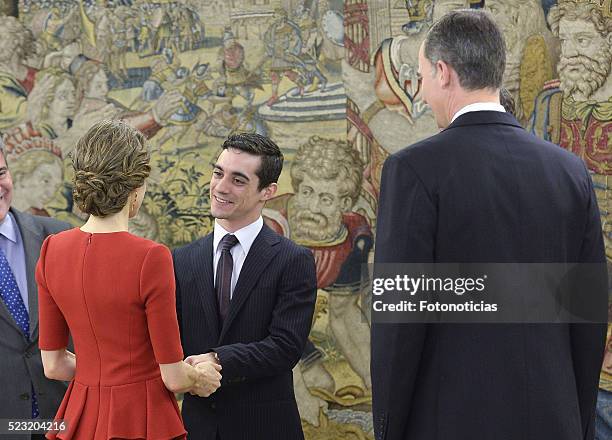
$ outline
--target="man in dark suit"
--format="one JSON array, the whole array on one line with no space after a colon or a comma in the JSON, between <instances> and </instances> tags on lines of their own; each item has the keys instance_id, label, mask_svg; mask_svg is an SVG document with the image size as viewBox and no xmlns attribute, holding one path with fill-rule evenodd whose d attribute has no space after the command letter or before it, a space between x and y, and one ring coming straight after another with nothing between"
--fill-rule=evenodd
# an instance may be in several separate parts
<instances>
[{"instance_id":1,"label":"man in dark suit","mask_svg":"<svg viewBox=\"0 0 612 440\"><path fill-rule=\"evenodd\" d=\"M505 62L505 46L501 32L487 12L464 10L449 13L432 26L419 52L419 72L422 78L421 93L433 112L442 132L390 156L384 165L377 223L375 263L468 263L507 262L528 263L568 262L605 263L605 257L598 210L591 179L582 161L561 148L530 136L498 103ZM442 440L592 439L595 401L606 327L602 324L386 324L374 322L371 329L374 426L377 440ZM580 292L584 299L594 292Z\"/></svg>"},{"instance_id":2,"label":"man in dark suit","mask_svg":"<svg viewBox=\"0 0 612 440\"><path fill-rule=\"evenodd\" d=\"M303 439L303 434L293 388L292 369L300 358L310 330L316 296L316 276L314 258L310 251L279 235L263 224L261 212L266 201L275 195L283 161L281 151L271 140L256 134L231 135L223 145L223 149L214 165L210 186L211 212L216 219L213 233L173 252L177 289L177 308L184 352L189 363L217 362L222 366L222 386L208 398L185 395L182 411L189 438L200 440L268 440Z\"/></svg>"},{"instance_id":3,"label":"man in dark suit","mask_svg":"<svg viewBox=\"0 0 612 440\"><path fill-rule=\"evenodd\" d=\"M43 241L48 235L70 228L69 224L44 217L40 217L21 212L11 207L13 195L13 183L0 140L0 275L2 279L0 291L0 387L0 419L53 419L66 390L66 385L60 381L50 380L44 376L40 351L38 347L38 294L34 276L35 268ZM6 440L30 438L23 435L8 435ZM32 438L44 438L39 434L33 434ZM17 287L13 289L5 288L12 285ZM15 312L20 309L24 313Z\"/></svg>"}]
</instances>

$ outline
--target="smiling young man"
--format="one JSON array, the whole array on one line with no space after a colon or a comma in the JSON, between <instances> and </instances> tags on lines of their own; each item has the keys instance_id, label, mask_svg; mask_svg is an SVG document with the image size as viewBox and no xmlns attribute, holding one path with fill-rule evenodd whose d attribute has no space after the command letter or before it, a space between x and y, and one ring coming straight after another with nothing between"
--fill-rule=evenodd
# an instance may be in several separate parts
<instances>
[{"instance_id":1,"label":"smiling young man","mask_svg":"<svg viewBox=\"0 0 612 440\"><path fill-rule=\"evenodd\" d=\"M186 394L182 410L189 439L208 440L235 440L247 438L255 440L304 439L293 388L292 369L301 356L310 329L316 295L316 276L314 258L310 251L279 235L263 224L261 213L266 201L273 197L277 190L277 181L282 169L283 157L277 145L268 138L255 134L231 135L224 143L222 151L214 164L210 186L211 211L216 220L213 233L173 252L177 287L177 308L184 352L189 355L187 361L195 365L200 362L217 362L221 365L223 378L221 387L207 399Z\"/></svg>"}]
</instances>

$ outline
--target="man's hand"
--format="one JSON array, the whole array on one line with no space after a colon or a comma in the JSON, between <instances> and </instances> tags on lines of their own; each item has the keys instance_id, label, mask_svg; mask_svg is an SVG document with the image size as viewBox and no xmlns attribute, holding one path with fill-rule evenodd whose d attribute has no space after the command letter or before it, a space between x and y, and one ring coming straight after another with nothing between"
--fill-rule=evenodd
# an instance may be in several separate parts
<instances>
[{"instance_id":1,"label":"man's hand","mask_svg":"<svg viewBox=\"0 0 612 440\"><path fill-rule=\"evenodd\" d=\"M197 366L199 363L206 362L212 363L216 364L220 366L215 356L214 357L214 352L210 352L208 353L196 355L192 355L186 358L185 362L193 366Z\"/></svg>"},{"instance_id":2,"label":"man's hand","mask_svg":"<svg viewBox=\"0 0 612 440\"><path fill-rule=\"evenodd\" d=\"M203 361L195 365L198 375L196 383L190 391L190 394L202 397L208 397L220 387L221 376L220 372L222 367L216 363Z\"/></svg>"}]
</instances>

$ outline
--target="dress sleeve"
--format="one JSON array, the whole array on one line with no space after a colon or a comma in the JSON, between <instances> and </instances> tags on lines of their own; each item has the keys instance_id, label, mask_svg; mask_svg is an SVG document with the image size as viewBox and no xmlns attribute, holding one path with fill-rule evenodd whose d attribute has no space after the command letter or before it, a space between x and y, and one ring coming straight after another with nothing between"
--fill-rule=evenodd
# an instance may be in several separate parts
<instances>
[{"instance_id":1,"label":"dress sleeve","mask_svg":"<svg viewBox=\"0 0 612 440\"><path fill-rule=\"evenodd\" d=\"M50 293L46 282L45 267L45 263L48 247L52 236L48 236L42 246L40 255L35 272L35 277L38 288L39 316L39 349L48 351L57 350L67 347L69 335L69 329L66 321L61 311Z\"/></svg>"},{"instance_id":2,"label":"dress sleeve","mask_svg":"<svg viewBox=\"0 0 612 440\"><path fill-rule=\"evenodd\" d=\"M175 283L173 266L171 254L168 248L162 245L157 245L149 250L143 262L140 279L140 294L145 306L148 328L156 360L160 364L174 363L183 360L183 352L181 347L178 323L176 314Z\"/></svg>"}]
</instances>

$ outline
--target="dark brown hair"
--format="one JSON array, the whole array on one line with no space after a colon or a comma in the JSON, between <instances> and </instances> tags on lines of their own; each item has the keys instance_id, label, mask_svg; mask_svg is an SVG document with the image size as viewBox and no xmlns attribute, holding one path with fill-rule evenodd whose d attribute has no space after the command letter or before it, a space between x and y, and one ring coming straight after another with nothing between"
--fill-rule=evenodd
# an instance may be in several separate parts
<instances>
[{"instance_id":1,"label":"dark brown hair","mask_svg":"<svg viewBox=\"0 0 612 440\"><path fill-rule=\"evenodd\" d=\"M73 199L81 211L101 217L120 212L127 203L130 192L143 185L150 172L150 155L147 141L143 134L122 121L118 120L106 120L94 124L78 142L72 154L72 162L75 174L73 180Z\"/></svg>"},{"instance_id":2,"label":"dark brown hair","mask_svg":"<svg viewBox=\"0 0 612 440\"><path fill-rule=\"evenodd\" d=\"M282 170L284 158L278 146L270 139L264 136L254 133L231 134L222 145L223 150L230 148L238 150L261 157L261 164L256 174L260 181L258 187L259 191L271 184L277 182Z\"/></svg>"}]
</instances>

